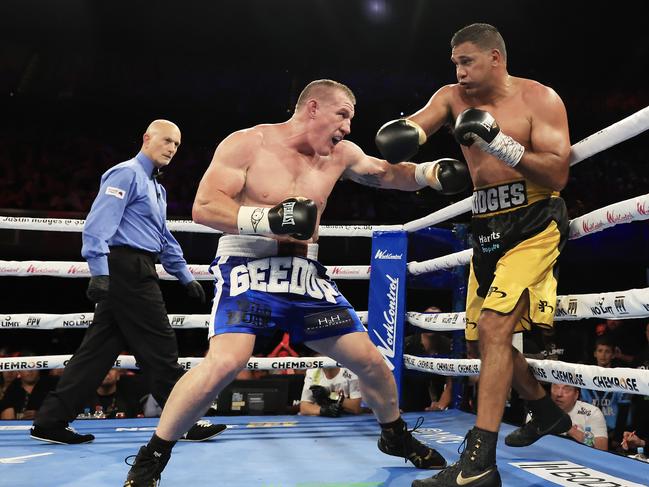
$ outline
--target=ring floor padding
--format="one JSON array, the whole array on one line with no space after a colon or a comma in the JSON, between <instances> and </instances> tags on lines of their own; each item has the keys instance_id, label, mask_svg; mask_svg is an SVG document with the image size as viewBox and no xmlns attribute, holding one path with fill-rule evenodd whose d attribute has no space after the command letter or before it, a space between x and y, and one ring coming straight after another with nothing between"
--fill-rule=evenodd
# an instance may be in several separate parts
<instances>
[{"instance_id":1,"label":"ring floor padding","mask_svg":"<svg viewBox=\"0 0 649 487\"><path fill-rule=\"evenodd\" d=\"M379 487L408 487L414 479L430 476L432 472L418 470L404 460L381 453L376 446L379 428L372 415L331 418L292 416L245 416L209 417L211 421L229 424L228 430L209 442L177 444L162 478L161 487ZM158 418L116 420L78 420L72 424L79 432L96 434L94 443L73 446L48 444L29 438L29 421L0 421L0 486L13 487L117 487L122 485L129 467L124 463L124 458L135 453L150 437ZM498 463L504 486L553 486L557 485L588 486L649 486L649 464L589 448L563 438L547 437L527 448L509 448L504 445L504 436L514 428L504 424L499 437ZM422 413L426 420L416 434L419 439L439 450L451 463L458 459L457 451L467 431L474 424L475 416L452 409L452 411ZM536 475L511 464L518 462L564 462L549 468L555 474L546 474L545 478L563 478L559 484L544 479L543 468L532 465ZM565 466L565 461L588 468L584 482L575 482L574 474L561 472L576 471ZM601 473L618 478L615 482L592 481ZM404 416L411 428L420 414L410 413Z\"/></svg>"}]
</instances>

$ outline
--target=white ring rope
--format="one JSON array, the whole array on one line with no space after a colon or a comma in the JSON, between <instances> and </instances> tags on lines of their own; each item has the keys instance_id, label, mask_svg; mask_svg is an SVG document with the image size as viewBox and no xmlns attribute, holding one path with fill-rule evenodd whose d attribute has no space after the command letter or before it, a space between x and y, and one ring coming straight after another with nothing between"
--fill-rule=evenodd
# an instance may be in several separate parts
<instances>
[{"instance_id":1,"label":"white ring rope","mask_svg":"<svg viewBox=\"0 0 649 487\"><path fill-rule=\"evenodd\" d=\"M93 319L94 313L88 312L86 313L50 314L27 313L27 314L0 315L0 329L16 329L14 328L41 330L85 328L89 327ZM195 329L208 328L210 323L211 315L207 314L167 314L171 327L175 329ZM368 311L358 311L357 314L363 324L367 324Z\"/></svg>"},{"instance_id":2,"label":"white ring rope","mask_svg":"<svg viewBox=\"0 0 649 487\"><path fill-rule=\"evenodd\" d=\"M555 321L572 321L595 318L606 319L633 319L649 317L649 288L597 293L558 296L555 313ZM60 328L86 328L92 323L93 313L50 314L27 313L23 314L0 314L0 329L16 328L50 330ZM411 325L430 331L459 331L465 328L465 312L441 313L406 312L406 319ZM168 314L171 327L178 329L208 328L210 320L210 314ZM356 311L363 324L367 324L368 311Z\"/></svg>"},{"instance_id":3,"label":"white ring rope","mask_svg":"<svg viewBox=\"0 0 649 487\"><path fill-rule=\"evenodd\" d=\"M606 391L616 391L633 394L649 395L649 370L618 367L614 368L608 368L550 360L537 360L528 358L527 361L536 378L544 382L572 385L587 389ZM480 375L480 359L444 359L420 357L404 354L405 368L449 376L463 376Z\"/></svg>"},{"instance_id":4,"label":"white ring rope","mask_svg":"<svg viewBox=\"0 0 649 487\"><path fill-rule=\"evenodd\" d=\"M570 241L621 224L649 219L649 193L637 197L615 203L588 213L570 221L569 236ZM421 262L413 261L408 263L408 272L413 275L417 275L468 264L472 256L472 248Z\"/></svg>"},{"instance_id":5,"label":"white ring rope","mask_svg":"<svg viewBox=\"0 0 649 487\"><path fill-rule=\"evenodd\" d=\"M0 276L38 277L89 278L90 274L87 263L70 261L6 261L0 260ZM326 266L329 277L338 280L368 280L370 275L370 266L363 265L361 266ZM189 264L188 269L196 280L213 280L213 275L208 272L209 265L199 265ZM156 264L156 270L160 279L165 280L175 280L176 278L165 271L161 264Z\"/></svg>"},{"instance_id":6,"label":"white ring rope","mask_svg":"<svg viewBox=\"0 0 649 487\"><path fill-rule=\"evenodd\" d=\"M247 364L247 370L275 370L325 368L341 367L343 366L331 358L320 356L316 357L283 357L279 358L259 357L251 357ZM7 358L0 358L0 371L19 370L44 370L65 368L72 355L49 355L47 356L38 356ZM127 369L140 369L133 355L119 355L112 368ZM178 358L178 363L186 370L196 366L204 359L200 357Z\"/></svg>"},{"instance_id":7,"label":"white ring rope","mask_svg":"<svg viewBox=\"0 0 649 487\"><path fill-rule=\"evenodd\" d=\"M649 219L649 194L622 201L599 209L570 221L570 239L576 239L595 232L620 224ZM90 277L87 263L81 262L41 261L0 261L0 276L23 276ZM417 275L468 264L472 255L472 249L467 249L462 251L422 262L412 261L407 264L408 272L412 275ZM370 275L370 266L362 265L353 266L327 266L328 273L332 279L351 279L368 280ZM189 264L188 268L194 277L199 280L212 280L208 265ZM159 263L156 267L160 279L171 280L176 278L168 274Z\"/></svg>"}]
</instances>

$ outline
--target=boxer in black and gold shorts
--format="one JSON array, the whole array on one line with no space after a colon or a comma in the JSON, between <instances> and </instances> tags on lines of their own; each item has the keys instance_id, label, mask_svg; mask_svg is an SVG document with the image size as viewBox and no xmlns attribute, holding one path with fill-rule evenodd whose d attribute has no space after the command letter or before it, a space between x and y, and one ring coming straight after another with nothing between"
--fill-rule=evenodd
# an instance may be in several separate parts
<instances>
[{"instance_id":1,"label":"boxer in black and gold shorts","mask_svg":"<svg viewBox=\"0 0 649 487\"><path fill-rule=\"evenodd\" d=\"M567 240L569 224L565 203L557 193L525 180L517 180L492 186L477 188L473 192L472 213L472 243L473 251L468 288L466 311L467 326L465 332L466 339L470 341L479 340L477 322L482 310L487 309L506 314L513 310L524 291L528 289L530 302L529 309L516 326L514 332L529 330L533 324L547 328L553 325L556 297L558 267L557 259Z\"/></svg>"}]
</instances>

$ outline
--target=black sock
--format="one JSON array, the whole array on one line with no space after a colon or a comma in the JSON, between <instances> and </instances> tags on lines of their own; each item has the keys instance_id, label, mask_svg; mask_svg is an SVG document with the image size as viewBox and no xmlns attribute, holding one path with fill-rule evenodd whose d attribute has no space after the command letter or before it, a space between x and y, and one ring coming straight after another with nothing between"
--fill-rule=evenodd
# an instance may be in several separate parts
<instances>
[{"instance_id":1,"label":"black sock","mask_svg":"<svg viewBox=\"0 0 649 487\"><path fill-rule=\"evenodd\" d=\"M395 435L399 435L407 430L407 425L400 416L398 419L392 422L388 423L379 423L383 432L387 434Z\"/></svg>"},{"instance_id":2,"label":"black sock","mask_svg":"<svg viewBox=\"0 0 649 487\"><path fill-rule=\"evenodd\" d=\"M161 455L169 454L176 443L176 441L168 441L160 438L154 433L147 446L147 448L154 452L160 453Z\"/></svg>"}]
</instances>

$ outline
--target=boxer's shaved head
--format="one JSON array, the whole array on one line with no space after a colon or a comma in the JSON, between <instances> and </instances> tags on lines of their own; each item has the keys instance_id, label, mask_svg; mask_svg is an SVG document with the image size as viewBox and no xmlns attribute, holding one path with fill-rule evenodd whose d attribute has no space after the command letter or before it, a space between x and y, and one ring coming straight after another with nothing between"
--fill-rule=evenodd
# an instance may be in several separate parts
<instances>
[{"instance_id":1,"label":"boxer's shaved head","mask_svg":"<svg viewBox=\"0 0 649 487\"><path fill-rule=\"evenodd\" d=\"M327 79L319 79L311 82L303 89L298 98L295 109L296 111L306 104L309 99L319 99L317 100L329 99L335 91L342 91L350 100L352 104L356 105L356 99L354 94L350 88L343 84L333 80Z\"/></svg>"}]
</instances>

